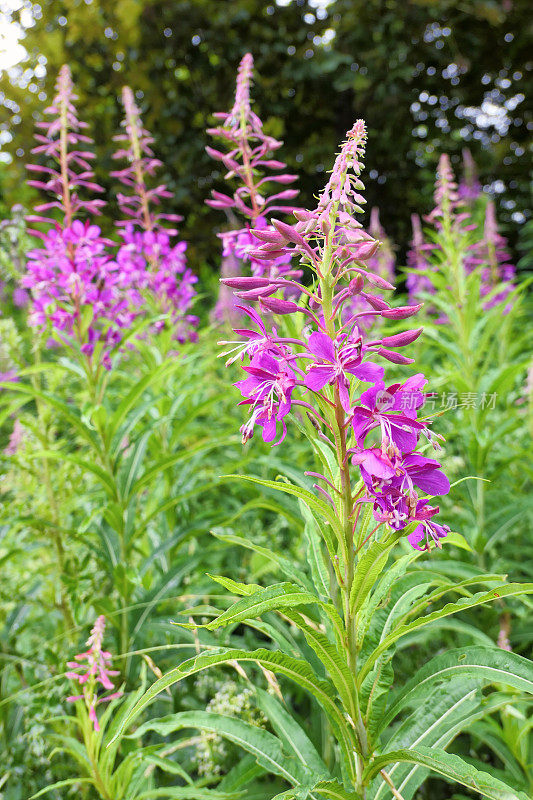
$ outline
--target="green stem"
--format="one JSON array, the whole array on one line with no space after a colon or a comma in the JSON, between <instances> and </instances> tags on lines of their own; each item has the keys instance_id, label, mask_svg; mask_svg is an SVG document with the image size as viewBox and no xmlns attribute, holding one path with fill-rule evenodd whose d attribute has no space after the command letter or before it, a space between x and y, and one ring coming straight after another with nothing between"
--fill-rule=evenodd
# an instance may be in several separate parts
<instances>
[{"instance_id":1,"label":"green stem","mask_svg":"<svg viewBox=\"0 0 533 800\"><path fill-rule=\"evenodd\" d=\"M341 498L338 509L342 532L342 540L340 544L343 554L345 578L340 587L341 602L345 625L347 658L349 670L354 679L350 707L346 709L354 724L360 752L356 756L355 790L360 793L364 792L362 777L368 753L368 738L361 712L357 687L357 615L351 613L350 602L351 588L354 580L356 555L354 546L353 519L354 503L347 452L347 418L341 402L337 384L334 391L335 439L336 454L339 471L339 483L338 488ZM321 269L320 285L325 325L329 336L335 340L336 333L332 310L335 281L331 273L332 234L327 237Z\"/></svg>"},{"instance_id":2,"label":"green stem","mask_svg":"<svg viewBox=\"0 0 533 800\"><path fill-rule=\"evenodd\" d=\"M65 551L61 533L61 517L59 507L52 483L48 459L44 458L41 463L42 482L45 489L48 504L50 511L50 517L52 522L51 535L54 547L59 578L59 602L69 640L73 637L76 626L69 596L64 590L65 564ZM46 448L50 447L50 432L41 401L37 395L35 399L41 434ZM34 374L31 379L32 385L35 390L41 391L40 379ZM40 350L37 345L35 359L36 366L40 364Z\"/></svg>"},{"instance_id":3,"label":"green stem","mask_svg":"<svg viewBox=\"0 0 533 800\"><path fill-rule=\"evenodd\" d=\"M114 499L119 509L120 526L115 529L119 542L119 554L120 562L126 569L129 558L124 520L126 512L124 501L117 482L116 468L110 453L110 446L105 427L97 415L95 426L101 445L97 452L98 460L108 476L113 487ZM98 377L93 369L91 360L87 357L83 365L87 378L87 383L91 402L97 407L101 406L105 389L105 379L99 384ZM127 609L129 605L129 594L126 581L123 590L119 592L121 604L120 647L122 653L127 653L129 649L129 622ZM128 661L125 668L127 672Z\"/></svg>"}]
</instances>

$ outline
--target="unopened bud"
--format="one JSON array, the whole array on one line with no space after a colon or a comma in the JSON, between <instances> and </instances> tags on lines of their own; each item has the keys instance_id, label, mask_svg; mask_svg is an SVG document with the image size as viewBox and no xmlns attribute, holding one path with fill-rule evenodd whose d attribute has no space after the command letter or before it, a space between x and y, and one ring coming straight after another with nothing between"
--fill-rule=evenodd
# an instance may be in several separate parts
<instances>
[{"instance_id":1,"label":"unopened bud","mask_svg":"<svg viewBox=\"0 0 533 800\"><path fill-rule=\"evenodd\" d=\"M245 300L258 300L262 297L267 297L275 293L278 287L274 286L269 286L269 287L254 289L247 291L243 291L235 292L235 296Z\"/></svg>"},{"instance_id":2,"label":"unopened bud","mask_svg":"<svg viewBox=\"0 0 533 800\"><path fill-rule=\"evenodd\" d=\"M364 286L364 280L361 275L357 275L356 277L351 280L348 286L349 295L353 296L361 293Z\"/></svg>"},{"instance_id":3,"label":"unopened bud","mask_svg":"<svg viewBox=\"0 0 533 800\"><path fill-rule=\"evenodd\" d=\"M225 278L220 279L220 282L232 289L245 290L263 288L270 285L270 281L269 278L249 276L241 276L243 277Z\"/></svg>"},{"instance_id":4,"label":"unopened bud","mask_svg":"<svg viewBox=\"0 0 533 800\"><path fill-rule=\"evenodd\" d=\"M281 249L271 250L265 249L269 246L267 245L263 248L255 249L248 252L248 255L252 258L258 260L273 260L285 254L285 251Z\"/></svg>"},{"instance_id":5,"label":"unopened bud","mask_svg":"<svg viewBox=\"0 0 533 800\"><path fill-rule=\"evenodd\" d=\"M299 306L296 303L282 299L270 297L262 297L260 300L260 305L268 310L280 315L293 313L301 310Z\"/></svg>"},{"instance_id":6,"label":"unopened bud","mask_svg":"<svg viewBox=\"0 0 533 800\"><path fill-rule=\"evenodd\" d=\"M401 364L410 364L414 362L414 359L409 358L397 353L393 351L388 350L384 348L379 348L378 354L382 356L392 363Z\"/></svg>"},{"instance_id":7,"label":"unopened bud","mask_svg":"<svg viewBox=\"0 0 533 800\"><path fill-rule=\"evenodd\" d=\"M366 300L373 309L384 312L390 309L389 304L382 299L374 295L363 292L361 292L361 296ZM362 276L357 276L360 277L362 281Z\"/></svg>"},{"instance_id":8,"label":"unopened bud","mask_svg":"<svg viewBox=\"0 0 533 800\"><path fill-rule=\"evenodd\" d=\"M270 220L280 235L281 234L287 240L296 244L300 245L305 244L305 241L301 235L291 226L276 219Z\"/></svg>"},{"instance_id":9,"label":"unopened bud","mask_svg":"<svg viewBox=\"0 0 533 800\"><path fill-rule=\"evenodd\" d=\"M423 304L416 304L418 305L400 307L392 308L383 310L382 316L386 318L395 320L404 319L414 315L420 310Z\"/></svg>"},{"instance_id":10,"label":"unopened bud","mask_svg":"<svg viewBox=\"0 0 533 800\"><path fill-rule=\"evenodd\" d=\"M384 345L392 347L400 347L408 345L415 341L419 337L423 330L423 328L409 330L389 337L384 337L381 341Z\"/></svg>"},{"instance_id":11,"label":"unopened bud","mask_svg":"<svg viewBox=\"0 0 533 800\"><path fill-rule=\"evenodd\" d=\"M261 241L268 243L274 243L282 245L287 241L278 231L274 230L257 229L253 229L249 232L251 232L253 236Z\"/></svg>"}]
</instances>

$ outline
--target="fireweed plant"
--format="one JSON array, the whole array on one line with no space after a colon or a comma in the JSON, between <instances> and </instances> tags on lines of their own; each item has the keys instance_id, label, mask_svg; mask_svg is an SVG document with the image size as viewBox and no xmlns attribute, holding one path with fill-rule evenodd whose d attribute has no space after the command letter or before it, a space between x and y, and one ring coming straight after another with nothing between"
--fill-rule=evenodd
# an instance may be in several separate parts
<instances>
[{"instance_id":1,"label":"fireweed plant","mask_svg":"<svg viewBox=\"0 0 533 800\"><path fill-rule=\"evenodd\" d=\"M451 487L437 460L425 453L439 447L440 436L431 429L432 418L421 413L426 381L421 372L388 386L385 365L410 366L413 360L399 351L418 339L420 328L386 335L364 334L358 326L358 314L344 321L343 305L359 293L383 322L404 320L419 312L420 306L393 307L372 291L391 289L390 283L366 268L378 245L354 217L364 200L360 175L366 138L364 122L357 121L347 136L314 211L297 210L292 226L272 218L273 229L253 229L252 234L263 243L251 256L267 262L286 255L315 275L310 287L291 279L299 303L281 296L290 280L266 274L223 279L225 284L258 300L258 310L248 310L250 327L236 330L243 344L230 358L241 359L246 377L237 383L248 418L240 430L246 442L260 429L265 440L281 446L291 423L304 431L323 471L307 473L314 483L264 480L247 476L268 491L277 490L297 498L308 529L308 570L244 537L240 544L272 559L288 581L265 587L217 576L213 579L239 598L204 624L179 623L182 627L203 629L199 633L227 628L226 641L244 623L258 627L270 643L252 651L230 646L199 654L158 679L131 710L119 729L122 733L158 695L177 682L212 666L245 664L266 674L278 697L261 694L261 706L274 732L211 712L180 712L146 722L133 735L154 731L164 736L191 727L218 733L249 751L257 763L253 770L247 758L227 776L220 788L258 790L253 778L266 772L284 781L275 798L410 799L431 771L494 800L526 800L526 793L445 749L474 720L491 713L480 690L496 681L524 691L532 665L518 655L495 646L473 646L441 652L415 672L404 686L395 685L392 661L397 644L430 625L434 637L441 619L499 599L532 593L532 584L510 584L497 575L480 573L455 581L438 568L438 550L463 540L437 519L438 508L432 496L446 494ZM308 725L298 723L281 701L285 677L296 683L322 711L325 731L321 745L311 739ZM302 320L299 336L286 337L271 327L271 315ZM404 552L391 562L395 544ZM422 569L416 562L430 553Z\"/></svg>"},{"instance_id":2,"label":"fireweed plant","mask_svg":"<svg viewBox=\"0 0 533 800\"><path fill-rule=\"evenodd\" d=\"M228 148L227 152L208 146L206 150L209 156L226 167L225 179L238 186L230 196L213 189L211 199L205 200L208 205L232 215L233 229L220 234L223 245L222 255L224 270L236 274L245 263L253 275L261 276L266 273L280 277L291 277L290 254L281 251L275 258L266 259L257 250L262 241L255 234L256 229L275 236L277 231L267 222L266 215L273 212L288 213L295 209L291 202L298 196L298 190L291 188L278 190L295 182L298 176L286 172L286 163L273 157L283 143L264 133L262 120L252 110L250 92L253 75L253 56L248 52L241 60L238 71L234 104L230 112L217 112L214 116L218 123L216 127L208 129L208 133ZM254 290L249 294L246 289L238 295L237 303L223 285L215 311L215 319L222 320L242 311L243 302L257 300ZM247 221L243 227L235 227L238 217Z\"/></svg>"},{"instance_id":3,"label":"fireweed plant","mask_svg":"<svg viewBox=\"0 0 533 800\"><path fill-rule=\"evenodd\" d=\"M141 236L139 252L128 243L102 237L89 212L104 209L93 201L92 152L76 114L74 91L67 67L62 70L50 115L52 123L41 132L37 189L47 191L46 207L37 210L32 224L44 246L33 247L27 272L32 298L27 310L34 325L19 338L9 319L2 320L2 386L0 412L6 436L1 490L2 558L9 558L11 574L2 583L2 610L7 609L2 629L0 699L0 741L7 798L47 791L63 794L63 787L92 782L105 799L130 798L182 778L183 769L159 747L117 740L109 746L124 716L144 691L138 680L138 656L153 654L147 666L157 674L170 665L175 651L196 652L194 634L169 628L172 604L182 596L207 598L213 586L203 573L228 570L231 557L206 532L242 511L243 492L217 489L228 460L245 465L255 456L242 454L228 402L220 408L225 384L217 377L212 342L196 342L188 301L195 288L184 261L184 245L172 237L174 219L162 216L163 192L153 190L148 134L141 132L140 156L135 163L135 135L124 141L122 160L132 159L121 176L131 203L121 199L123 230L132 225L132 237ZM125 695L97 709L100 730L96 732L80 699L67 718L65 663L76 652L81 629L99 614L105 614L113 666L120 670ZM49 761L49 725L57 726L56 756ZM263 506L254 486L247 491L255 511ZM192 786L188 796L198 800L202 787ZM210 431L213 415L218 417L216 436ZM144 208L142 217L127 208ZM23 356L32 349L30 364Z\"/></svg>"},{"instance_id":4,"label":"fireweed plant","mask_svg":"<svg viewBox=\"0 0 533 800\"><path fill-rule=\"evenodd\" d=\"M196 291L194 287L198 277L186 266L186 243L181 240L172 244L171 238L177 234L176 228L165 228L165 223L178 223L182 218L174 214L162 213L158 208L162 201L172 196L165 185L156 185L152 188L147 187L146 178L152 178L161 164L154 156L151 146L154 140L143 127L139 110L135 103L133 93L129 87L124 87L122 97L125 113L123 125L125 132L114 137L117 142L125 142L126 146L114 154L114 158L128 161L128 166L110 174L120 180L129 192L117 194L119 207L126 220L116 223L122 230L123 243L117 252L117 261L124 274L128 275L128 282L140 292L147 291L158 311L169 314L173 337L179 342L196 340L197 317L189 313ZM165 326L162 320L157 327Z\"/></svg>"},{"instance_id":5,"label":"fireweed plant","mask_svg":"<svg viewBox=\"0 0 533 800\"><path fill-rule=\"evenodd\" d=\"M41 226L32 232L43 244L29 252L24 285L31 290L30 323L40 335L39 342L51 346L53 356L60 347L64 355L28 371L32 377L37 371L38 380L16 382L16 391L29 400L34 399L43 415L52 409L71 429L73 446L64 451L51 431L35 456L44 466L44 482L49 488L49 500L61 587L66 580L64 529L61 504L54 489L50 465L60 459L83 468L104 494L102 536L120 605L120 653L128 653L130 641L130 606L135 583L127 571L134 558L136 533L147 526L137 511L145 484L142 473L151 470L154 477L169 470L184 454L164 452L150 464L148 445L154 430L165 424L154 415L139 431L138 401L147 413L146 396L151 394L151 403L163 390L163 382L185 365L172 353L179 344L195 338L196 319L188 313L195 291L195 276L186 268L183 242L172 245L169 237L176 231L163 229L161 220L176 221L153 209L169 194L163 186L148 190L145 180L158 165L150 154L151 139L142 126L129 89L125 91L127 149L117 154L131 163L117 175L130 192L118 198L125 221L121 246L104 236L90 217L101 212L103 201L90 195L101 192L93 177L91 142L76 114L74 89L68 67L60 69L54 101L46 111L52 121L42 123L35 154L47 162L29 168L40 177L30 183L53 197L37 207L31 223ZM44 390L44 375L53 373L75 383L75 404ZM110 384L121 379L120 361L134 359L138 380L119 400ZM67 592L61 595L66 627L72 634L77 624ZM155 300L151 311L146 300L147 293ZM145 343L147 329L153 333Z\"/></svg>"},{"instance_id":6,"label":"fireweed plant","mask_svg":"<svg viewBox=\"0 0 533 800\"><path fill-rule=\"evenodd\" d=\"M489 552L498 560L497 546L504 534L519 536L527 531L528 519L527 506L519 510L509 496L527 497L529 479L526 471L509 471L508 448L512 441L526 441L527 409L519 410L524 396L528 363L528 347L523 334L524 294L525 284L514 285L515 268L509 261L505 238L498 233L493 201L484 202L481 227L475 224L457 186L448 157L444 155L440 158L435 191L435 208L426 219L429 224L424 231L417 224L407 280L411 299L426 300L426 334L432 346L427 355L433 364L433 373L440 390L440 402L435 404L435 411L444 412L443 423L449 430L465 473L478 479L463 482L459 491L464 493L461 526L473 531L471 543L483 568ZM514 480L514 492L505 496L499 491L504 473L507 481ZM518 563L501 565L502 571L523 571Z\"/></svg>"}]
</instances>

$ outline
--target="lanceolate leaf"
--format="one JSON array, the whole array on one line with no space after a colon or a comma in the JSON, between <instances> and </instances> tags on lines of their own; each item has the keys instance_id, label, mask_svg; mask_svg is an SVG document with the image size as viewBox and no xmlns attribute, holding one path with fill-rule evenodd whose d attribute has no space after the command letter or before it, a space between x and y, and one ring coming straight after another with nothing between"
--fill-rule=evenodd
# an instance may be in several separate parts
<instances>
[{"instance_id":1,"label":"lanceolate leaf","mask_svg":"<svg viewBox=\"0 0 533 800\"><path fill-rule=\"evenodd\" d=\"M385 541L378 541L372 542L358 561L350 593L350 606L353 614L357 613L362 606L379 576L383 570L387 561L388 555L390 550L399 538L405 534L404 529L400 532L391 536Z\"/></svg>"},{"instance_id":2,"label":"lanceolate leaf","mask_svg":"<svg viewBox=\"0 0 533 800\"><path fill-rule=\"evenodd\" d=\"M255 756L259 764L269 772L278 775L293 784L304 782L309 776L309 770L293 755L286 755L279 739L265 730L240 719L209 712L193 711L179 713L145 723L136 732L134 736L138 737L151 730L165 736L182 729L192 727L216 733L231 741Z\"/></svg>"},{"instance_id":3,"label":"lanceolate leaf","mask_svg":"<svg viewBox=\"0 0 533 800\"><path fill-rule=\"evenodd\" d=\"M346 790L338 781L334 780L330 781L322 781L314 786L312 792L328 800L361 800L361 796L355 792Z\"/></svg>"},{"instance_id":4,"label":"lanceolate leaf","mask_svg":"<svg viewBox=\"0 0 533 800\"><path fill-rule=\"evenodd\" d=\"M123 721L114 738L118 737L135 718L163 691L172 686L184 678L213 666L236 661L242 662L246 661L255 662L272 671L288 677L310 693L320 703L330 720L352 770L354 757L355 739L335 701L335 691L329 683L319 679L305 661L290 657L280 652L274 652L263 649L248 652L243 650L222 648L220 650L200 655L188 660L159 679L146 691Z\"/></svg>"},{"instance_id":5,"label":"lanceolate leaf","mask_svg":"<svg viewBox=\"0 0 533 800\"><path fill-rule=\"evenodd\" d=\"M499 780L484 772L479 771L456 755L432 748L420 746L419 747L407 750L400 750L377 757L364 773L367 778L372 778L379 774L380 770L385 768L392 763L404 762L416 764L427 768L444 776L449 779L478 792L490 800L529 800L523 792L517 792Z\"/></svg>"},{"instance_id":6,"label":"lanceolate leaf","mask_svg":"<svg viewBox=\"0 0 533 800\"><path fill-rule=\"evenodd\" d=\"M305 520L304 533L307 545L306 559L310 566L315 589L321 598L325 600L329 598L330 584L328 569L321 546L321 538L318 532L320 529L313 515L306 504L300 500L299 505L302 515Z\"/></svg>"},{"instance_id":7,"label":"lanceolate leaf","mask_svg":"<svg viewBox=\"0 0 533 800\"><path fill-rule=\"evenodd\" d=\"M286 612L286 616L304 633L307 642L314 651L324 666L337 690L345 708L350 709L353 702L355 691L354 679L346 661L335 645L329 641L326 635L308 625L299 613L293 610ZM355 713L354 708L351 713Z\"/></svg>"},{"instance_id":8,"label":"lanceolate leaf","mask_svg":"<svg viewBox=\"0 0 533 800\"><path fill-rule=\"evenodd\" d=\"M485 684L496 683L505 684L524 692L533 693L533 662L517 654L496 647L472 646L452 650L437 656L423 666L395 697L393 703L388 709L380 724L381 731L388 726L402 710L423 698L437 685L461 676L474 681L481 679Z\"/></svg>"},{"instance_id":9,"label":"lanceolate leaf","mask_svg":"<svg viewBox=\"0 0 533 800\"><path fill-rule=\"evenodd\" d=\"M379 656L384 652L396 641L404 635L440 618L486 603L505 597L516 596L533 593L533 584L506 584L496 587L488 592L480 592L470 597L464 598L454 603L449 603L442 608L410 623L399 627L385 638L373 652L362 669L359 678L360 682L366 676Z\"/></svg>"},{"instance_id":10,"label":"lanceolate leaf","mask_svg":"<svg viewBox=\"0 0 533 800\"><path fill-rule=\"evenodd\" d=\"M310 592L303 590L297 585L289 583L282 583L266 588L262 588L257 591L238 601L213 621L203 626L210 630L214 630L225 625L238 623L250 618L258 617L267 611L283 609L301 605L317 604L324 605L316 596Z\"/></svg>"},{"instance_id":11,"label":"lanceolate leaf","mask_svg":"<svg viewBox=\"0 0 533 800\"><path fill-rule=\"evenodd\" d=\"M263 690L256 690L259 708L264 712L274 730L284 743L286 751L291 753L316 776L329 776L329 771L304 730L275 697Z\"/></svg>"}]
</instances>

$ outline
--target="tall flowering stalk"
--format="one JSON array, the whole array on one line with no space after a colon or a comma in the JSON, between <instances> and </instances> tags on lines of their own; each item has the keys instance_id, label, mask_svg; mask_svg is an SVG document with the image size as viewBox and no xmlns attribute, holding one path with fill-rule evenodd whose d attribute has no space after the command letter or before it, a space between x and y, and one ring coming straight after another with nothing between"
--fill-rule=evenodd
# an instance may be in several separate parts
<instances>
[{"instance_id":1,"label":"tall flowering stalk","mask_svg":"<svg viewBox=\"0 0 533 800\"><path fill-rule=\"evenodd\" d=\"M509 262L505 239L498 233L494 203L490 201L486 204L483 228L473 224L457 186L448 156L444 154L440 157L435 188L435 208L426 219L434 226L425 233L431 243L422 244L429 254L424 278L431 283L432 306L429 313L438 312L441 331L434 339L436 347L443 351L446 371L440 380L448 395L457 398L457 406L462 397L464 407L455 411L460 417L460 455L469 466L468 473L478 477L474 487L469 488L466 506L472 506L473 532L472 539L480 564L484 566L491 523L495 525L500 516L498 509L489 510L494 487L489 487L486 481L497 479L499 436L494 437L492 446L487 445L497 427L488 415L501 413L500 381L495 377L501 372L503 385L506 372L514 373L526 366L512 362L516 357L515 343L520 341L515 323L520 310L520 288L513 283L515 269Z\"/></svg>"},{"instance_id":2,"label":"tall flowering stalk","mask_svg":"<svg viewBox=\"0 0 533 800\"><path fill-rule=\"evenodd\" d=\"M44 225L46 230L30 230L43 244L28 253L27 271L21 283L32 291L30 323L42 331L49 330L55 340L64 343L75 342L88 359L90 369L98 371L101 366L110 367L110 351L120 343L122 330L130 324L129 297L123 287L118 265L108 252L113 243L102 235L99 227L86 218L100 213L104 203L102 199L84 196L104 191L96 182L90 161L95 157L90 148L92 141L83 131L88 127L78 119L75 106L75 97L69 68L65 65L61 68L56 86L56 95L51 106L44 111L52 120L38 123L42 132L36 135L38 144L31 153L52 162L52 166L29 164L28 169L42 177L28 183L52 195L52 199L35 207L36 214L29 217L30 222ZM96 348L98 353L93 363L92 357Z\"/></svg>"},{"instance_id":3,"label":"tall flowering stalk","mask_svg":"<svg viewBox=\"0 0 533 800\"><path fill-rule=\"evenodd\" d=\"M126 117L123 122L124 132L115 136L115 141L125 144L114 155L115 159L127 161L127 166L111 173L129 191L118 193L117 198L124 219L116 223L121 229L123 242L118 252L117 259L123 274L128 276L128 282L137 289L137 305L142 306L142 293L147 292L153 297L160 311L170 314L175 338L180 341L195 340L198 318L189 311L196 295L195 284L198 278L186 264L186 243L182 241L172 242L172 238L178 233L174 227L164 227L168 223L175 224L182 219L179 215L160 212L159 207L163 201L172 197L165 184L157 184L149 188L146 182L152 180L162 163L154 156L152 148L154 140L142 124L140 112L135 102L132 90L126 86L121 94Z\"/></svg>"},{"instance_id":4,"label":"tall flowering stalk","mask_svg":"<svg viewBox=\"0 0 533 800\"><path fill-rule=\"evenodd\" d=\"M297 175L286 172L286 164L273 156L283 143L264 133L262 121L251 109L250 89L253 77L253 56L248 52L241 60L238 70L234 105L229 113L221 112L213 114L219 123L215 128L208 129L208 133L226 145L227 153L209 146L205 148L210 157L222 163L227 170L224 179L239 184L231 195L213 191L212 198L205 202L212 207L228 212L235 212L246 220L246 226L219 234L223 244L223 258L227 259L232 256L249 265L252 274L261 276L267 273L274 276L285 275L290 269L290 255L281 252L276 258L265 260L256 251L260 243L253 230L259 229L271 233L276 232L267 224L266 214L274 212L291 212L294 208L291 202L298 194L298 190L291 188L278 190L297 181Z\"/></svg>"},{"instance_id":5,"label":"tall flowering stalk","mask_svg":"<svg viewBox=\"0 0 533 800\"><path fill-rule=\"evenodd\" d=\"M482 298L486 298L484 305L485 309L495 306L503 306L503 311L508 312L510 307L504 304L514 288L513 282L516 272L515 266L511 263L506 238L499 234L494 201L489 201L486 206L482 240L474 245L467 260L466 267L469 272L479 268L480 274L480 293Z\"/></svg>"},{"instance_id":6,"label":"tall flowering stalk","mask_svg":"<svg viewBox=\"0 0 533 800\"><path fill-rule=\"evenodd\" d=\"M302 306L272 295L288 281L250 278L227 279L223 282L238 289L255 288L261 311L280 314L305 314L307 326L299 339L290 340L268 331L258 315L251 316L259 332L243 331L246 379L237 384L251 413L242 430L244 442L252 436L256 425L262 428L264 441L273 441L281 428L277 444L286 436L288 412L303 409L314 419L319 442L331 452L335 466L326 458L326 473L310 473L316 480L314 487L330 509L337 541L330 544L330 561L340 593L339 610L344 616L349 671L356 675L358 658L357 623L351 599L358 556L370 541L382 541L384 547L402 531L414 548L427 550L450 530L434 520L439 508L419 493L446 494L450 486L437 461L416 451L421 438L433 440L428 421L416 413L423 403L425 379L421 374L387 387L383 367L370 358L404 365L413 361L397 351L419 338L420 328L376 339L365 339L357 324L361 311L344 320L342 306L354 296L363 297L376 317L400 320L417 313L419 305L393 309L385 300L366 290L366 284L381 289L393 288L387 280L366 269L365 263L376 253L377 243L353 217L363 201L360 175L366 139L365 125L360 119L348 133L315 211L297 211L294 226L272 219L275 233L254 229L253 234L265 243L259 251L265 259L284 251L313 271L316 277L312 291L299 284L295 286L310 302ZM368 734L357 691L350 698L349 714L353 721L359 756L363 761L369 754ZM374 523L363 528L358 521L367 506L374 515ZM363 768L356 763L354 779L359 787Z\"/></svg>"},{"instance_id":7,"label":"tall flowering stalk","mask_svg":"<svg viewBox=\"0 0 533 800\"><path fill-rule=\"evenodd\" d=\"M105 629L105 619L102 615L96 620L86 644L89 649L75 656L75 660L68 663L69 670L65 676L83 687L83 694L70 696L66 699L71 703L83 700L89 717L96 732L100 730L96 709L99 704L106 703L122 695L121 691L116 691L113 683L112 678L119 675L119 671L110 669L111 653L102 649ZM99 686L103 689L105 694L100 693Z\"/></svg>"},{"instance_id":8,"label":"tall flowering stalk","mask_svg":"<svg viewBox=\"0 0 533 800\"><path fill-rule=\"evenodd\" d=\"M282 250L315 272L316 281L312 291L294 281L251 278L223 279L224 284L238 288L253 286L262 311L277 314L305 314L307 324L300 339L292 340L267 332L266 323L257 314L252 317L259 332L239 331L245 342L240 352L250 359L244 369L248 377L238 385L251 414L242 429L244 441L250 438L258 424L266 441L274 441L281 425L280 443L286 435L286 417L292 408L306 408L322 428L321 437L335 450L339 471L337 485L333 474L319 476L319 491L331 502L343 523L343 559L349 564L357 519L364 503L371 503L378 524L372 535L383 525L399 531L415 520L419 523L410 535L412 545L427 547L430 540L437 542L446 529L431 521L438 508L427 509L428 501L419 500L415 486L438 495L448 492L449 484L435 461L414 453L421 436L435 442L429 428L430 420L418 421L417 410L423 403L425 379L421 374L386 389L384 367L368 359L377 358L397 364L411 364L413 360L397 351L419 338L420 328L372 340L362 335L357 322L366 311L343 318L343 305L355 296L363 297L377 318L401 320L415 315L421 306L393 308L380 297L365 290L366 286L393 289L390 283L364 266L376 253L377 243L353 217L364 201L360 193L364 186L359 178L367 133L360 119L349 132L315 211L296 211L297 222L293 227L273 218L274 234L256 229L253 234L266 243L259 249L265 259ZM272 296L289 283L309 299L305 306ZM349 463L359 467L362 483L354 495ZM378 432L378 440L368 446L367 433ZM328 487L332 488L339 500L328 494ZM361 384L371 385L362 391Z\"/></svg>"},{"instance_id":9,"label":"tall flowering stalk","mask_svg":"<svg viewBox=\"0 0 533 800\"><path fill-rule=\"evenodd\" d=\"M406 283L410 302L413 303L417 302L423 294L433 294L435 290L433 284L428 276L423 273L431 269L429 254L433 246L425 241L420 218L418 214L411 214L412 233L412 237L407 255L407 265L409 269L406 279Z\"/></svg>"},{"instance_id":10,"label":"tall flowering stalk","mask_svg":"<svg viewBox=\"0 0 533 800\"><path fill-rule=\"evenodd\" d=\"M432 242L426 242L417 214L412 216L413 238L408 255L408 265L411 269L406 279L410 300L415 301L425 294L434 294L436 289L435 280L428 272L439 272L439 265L447 260L453 268L452 284L461 300L461 309L466 301L466 276L476 273L476 290L484 301L484 309L499 305L506 314L510 307L504 304L514 288L513 281L516 270L510 262L506 239L498 233L494 201L486 203L483 227L480 231L472 221L465 204L464 193L457 185L447 154L440 157L435 190L435 207L425 220L434 227L435 233ZM446 322L447 316L442 314L439 321Z\"/></svg>"},{"instance_id":11,"label":"tall flowering stalk","mask_svg":"<svg viewBox=\"0 0 533 800\"><path fill-rule=\"evenodd\" d=\"M418 557L460 537L438 521L434 496L448 493L450 485L438 462L425 453L439 439L423 410L426 379L412 368L413 360L400 351L418 338L421 329L398 330L397 324L419 312L420 305L393 307L378 293L394 287L367 267L379 244L353 216L361 210L363 185L360 175L366 138L365 124L359 119L348 133L315 209L295 211L293 225L271 218L271 227L251 229L261 245L251 254L267 262L283 255L314 276L309 286L286 276L264 274L223 278L223 285L258 303L258 309L245 309L250 321L235 331L240 339L227 351L228 363L240 361L246 377L237 383L249 416L240 430L246 442L260 429L265 440L281 445L291 422L304 431L322 470L305 473L311 479L270 481L247 475L246 480L297 497L305 520L307 572L276 552L270 556L287 580L265 587L216 576L215 580L239 598L206 624L182 623L185 627L234 628L267 612L281 615L276 624L264 625L265 646L250 652L233 646L205 650L162 676L129 711L117 736L167 687L214 665L246 663L297 682L321 707L325 720L324 741L337 743L318 750L284 705L263 692L261 705L277 734L266 732L220 715L182 712L147 724L152 729L170 731L192 726L221 733L253 753L261 767L288 782L292 788L276 796L360 800L400 798L406 784L411 798L424 779L417 768L426 767L470 788L502 790L503 784L442 749L454 739L464 717L456 718L457 685L442 675L470 674L476 657L489 664L509 659L509 675L515 670L514 655L493 647L481 656L475 647L443 653L422 668L404 687L393 686L392 660L396 641L450 614L510 594L528 593L529 587L492 583L490 576L476 574L456 584L439 571L438 559L419 573L415 565ZM379 335L362 333L358 326L361 311L345 319L343 309L353 296L361 296L384 325ZM388 364L411 368L403 382L385 380ZM271 315L289 317L291 336L285 335L272 326ZM270 555L251 538L231 537L232 543ZM393 723L400 711L412 705L416 711L399 725ZM386 568L396 543L405 553ZM474 594L464 587L476 584L485 588ZM504 791L486 796L511 800ZM290 622L290 648L283 625ZM458 592L460 602L449 601Z\"/></svg>"}]
</instances>

